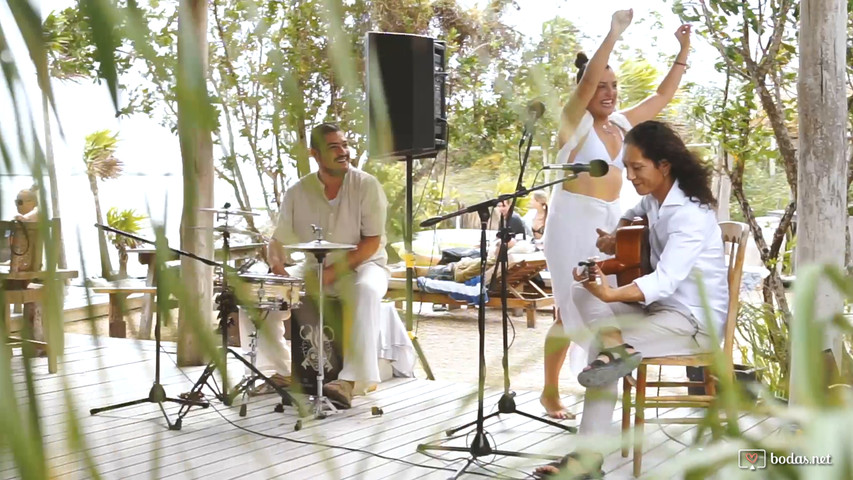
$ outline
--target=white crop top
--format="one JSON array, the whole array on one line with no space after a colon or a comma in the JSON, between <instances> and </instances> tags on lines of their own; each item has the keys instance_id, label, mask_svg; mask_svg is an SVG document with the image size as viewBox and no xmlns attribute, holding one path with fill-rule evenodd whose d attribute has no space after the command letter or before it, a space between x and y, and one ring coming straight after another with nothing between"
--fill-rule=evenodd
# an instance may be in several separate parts
<instances>
[{"instance_id":1,"label":"white crop top","mask_svg":"<svg viewBox=\"0 0 853 480\"><path fill-rule=\"evenodd\" d=\"M623 140L623 145L614 159L611 157L605 145L593 127L592 115L587 111L572 136L561 149L558 154L556 163L567 163L572 151L581 143L581 147L572 163L579 164L588 164L593 160L599 159L605 161L610 165L624 171L624 133L632 127L625 116L617 112L610 115L609 119L620 131L619 133Z\"/></svg>"}]
</instances>

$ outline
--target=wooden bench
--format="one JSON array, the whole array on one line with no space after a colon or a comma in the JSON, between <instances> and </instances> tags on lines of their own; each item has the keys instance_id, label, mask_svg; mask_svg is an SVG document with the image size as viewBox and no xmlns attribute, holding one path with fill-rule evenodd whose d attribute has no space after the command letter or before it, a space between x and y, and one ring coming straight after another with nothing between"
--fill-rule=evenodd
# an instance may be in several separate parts
<instances>
[{"instance_id":1,"label":"wooden bench","mask_svg":"<svg viewBox=\"0 0 853 480\"><path fill-rule=\"evenodd\" d=\"M157 287L146 285L140 281L124 280L120 280L97 286L92 287L93 293L102 293L109 294L109 337L126 338L127 325L124 319L124 314L127 309L126 304L128 296L134 294L139 294L148 295L152 300L156 297Z\"/></svg>"}]
</instances>

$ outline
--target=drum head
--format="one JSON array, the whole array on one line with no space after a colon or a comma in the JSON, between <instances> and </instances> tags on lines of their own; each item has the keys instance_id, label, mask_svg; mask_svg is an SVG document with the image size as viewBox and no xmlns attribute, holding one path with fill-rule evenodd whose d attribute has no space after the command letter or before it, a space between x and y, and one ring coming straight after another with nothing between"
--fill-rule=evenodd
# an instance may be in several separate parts
<instances>
[{"instance_id":1,"label":"drum head","mask_svg":"<svg viewBox=\"0 0 853 480\"><path fill-rule=\"evenodd\" d=\"M302 280L298 278L272 274L253 274L247 273L245 274L240 274L239 278L244 281L250 283L279 284L283 285L287 284L302 283Z\"/></svg>"}]
</instances>

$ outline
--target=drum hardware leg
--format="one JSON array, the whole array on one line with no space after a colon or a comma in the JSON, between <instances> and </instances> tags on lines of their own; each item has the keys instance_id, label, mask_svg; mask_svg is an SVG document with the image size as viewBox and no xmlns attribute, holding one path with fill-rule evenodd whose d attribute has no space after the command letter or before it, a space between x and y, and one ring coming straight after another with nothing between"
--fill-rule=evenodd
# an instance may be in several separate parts
<instances>
[{"instance_id":1,"label":"drum hardware leg","mask_svg":"<svg viewBox=\"0 0 853 480\"><path fill-rule=\"evenodd\" d=\"M255 381L260 380L270 385L282 399L281 405L296 405L297 411L302 412L304 408L288 391L278 386L241 355L231 348L226 348L226 354L230 354L253 372ZM211 378L215 384L213 373L216 369L215 364L211 363L206 368L199 379L193 386L187 396L197 395L206 384L210 389L214 389L208 382ZM236 387L229 394L217 393L217 399L221 400L225 405L230 406L234 398L241 393ZM189 406L183 406L177 415L179 421L189 413Z\"/></svg>"},{"instance_id":2,"label":"drum hardware leg","mask_svg":"<svg viewBox=\"0 0 853 480\"><path fill-rule=\"evenodd\" d=\"M317 394L315 398L315 419L324 419L330 414L338 413L338 410L327 397L323 394L323 389L325 370L325 349L323 345L324 327L324 305L325 301L324 294L324 260L327 253L323 251L315 251L314 254L317 260L319 281L319 329L321 340L321 344L318 350L317 387Z\"/></svg>"},{"instance_id":3,"label":"drum hardware leg","mask_svg":"<svg viewBox=\"0 0 853 480\"><path fill-rule=\"evenodd\" d=\"M255 391L255 382L259 377L247 369L249 373L244 373L243 377L239 383L235 385L230 393L231 403L238 395L242 395L242 399L239 412L240 416L246 416L249 398L249 392ZM257 328L254 331L249 334L250 342L249 340L250 351L246 355L249 359L250 364L256 368L257 348L258 337Z\"/></svg>"}]
</instances>

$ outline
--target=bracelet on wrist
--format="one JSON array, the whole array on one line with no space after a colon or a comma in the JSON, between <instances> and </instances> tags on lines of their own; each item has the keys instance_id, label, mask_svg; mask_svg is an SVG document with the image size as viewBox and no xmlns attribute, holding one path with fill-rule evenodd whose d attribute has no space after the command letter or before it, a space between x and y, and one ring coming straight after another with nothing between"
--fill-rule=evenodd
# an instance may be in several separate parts
<instances>
[{"instance_id":1,"label":"bracelet on wrist","mask_svg":"<svg viewBox=\"0 0 853 480\"><path fill-rule=\"evenodd\" d=\"M688 66L688 64L683 62L675 61L674 64L676 65L680 65L685 67L686 69Z\"/></svg>"}]
</instances>

